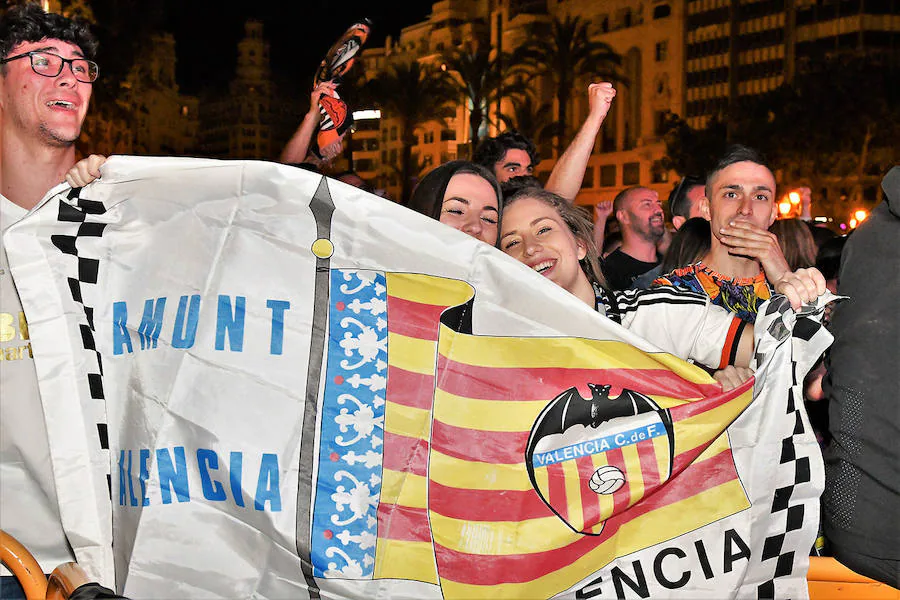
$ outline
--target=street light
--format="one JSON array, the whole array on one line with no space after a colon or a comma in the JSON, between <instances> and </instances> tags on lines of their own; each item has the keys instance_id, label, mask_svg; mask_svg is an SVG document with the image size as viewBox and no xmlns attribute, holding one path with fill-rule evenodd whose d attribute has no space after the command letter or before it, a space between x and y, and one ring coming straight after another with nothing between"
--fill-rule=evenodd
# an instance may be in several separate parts
<instances>
[{"instance_id":1,"label":"street light","mask_svg":"<svg viewBox=\"0 0 900 600\"><path fill-rule=\"evenodd\" d=\"M856 220L860 223L866 219L868 215L867 211L862 209L855 211L854 216Z\"/></svg>"}]
</instances>

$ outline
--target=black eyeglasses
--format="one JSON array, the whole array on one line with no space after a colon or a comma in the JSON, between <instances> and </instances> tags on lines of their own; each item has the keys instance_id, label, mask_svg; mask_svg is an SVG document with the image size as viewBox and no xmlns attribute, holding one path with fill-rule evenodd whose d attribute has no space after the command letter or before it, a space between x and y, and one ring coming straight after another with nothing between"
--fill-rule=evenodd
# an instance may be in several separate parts
<instances>
[{"instance_id":1,"label":"black eyeglasses","mask_svg":"<svg viewBox=\"0 0 900 600\"><path fill-rule=\"evenodd\" d=\"M99 66L95 62L81 58L66 59L56 54L42 51L31 51L25 53L0 60L0 64L5 64L14 60L29 57L32 69L36 74L47 77L56 77L61 73L64 66L67 62L76 80L85 83L93 83L99 77Z\"/></svg>"}]
</instances>

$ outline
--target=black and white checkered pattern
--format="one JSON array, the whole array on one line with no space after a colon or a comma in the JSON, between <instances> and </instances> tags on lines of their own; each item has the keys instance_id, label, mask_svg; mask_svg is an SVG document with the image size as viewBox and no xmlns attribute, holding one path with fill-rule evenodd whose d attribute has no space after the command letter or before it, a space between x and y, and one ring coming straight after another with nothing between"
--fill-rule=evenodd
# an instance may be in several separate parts
<instances>
[{"instance_id":1,"label":"black and white checkered pattern","mask_svg":"<svg viewBox=\"0 0 900 600\"><path fill-rule=\"evenodd\" d=\"M807 373L812 363L830 343L831 336L820 322L826 304L820 300L817 306L808 305L794 315L786 298L777 297L767 304L766 315L779 313L779 317L771 323L758 347L755 360L757 366L773 360L771 349L789 342L792 356L791 371L791 387L788 392L784 408L789 418L785 420L779 460L774 472L775 489L770 508L769 528L763 544L760 561L771 568L771 577L757 586L757 596L760 600L790 597L778 589L779 578L799 575L799 565L805 565L808 553L803 556L797 556L797 548L812 548L809 531L818 525L818 495L813 488L813 461L821 461L817 444L810 442L812 434L803 404L802 375ZM757 379L756 385L761 387L765 383ZM797 357L804 361L798 365Z\"/></svg>"},{"instance_id":2,"label":"black and white checkered pattern","mask_svg":"<svg viewBox=\"0 0 900 600\"><path fill-rule=\"evenodd\" d=\"M93 297L99 274L100 260L92 256L85 247L90 245L88 241L99 240L107 226L97 220L97 216L106 213L106 207L100 202L80 198L81 187L71 190L66 199L59 203L58 222L73 224L72 235L58 234L51 236L51 241L56 248L71 261L67 283L73 300L83 308L84 319L79 319L78 325L84 350L87 382L91 403L85 409L96 427L98 445L92 453L92 462L103 464L108 486L111 492L110 458L106 407L104 393L102 359L95 342L94 308L88 298Z\"/></svg>"}]
</instances>

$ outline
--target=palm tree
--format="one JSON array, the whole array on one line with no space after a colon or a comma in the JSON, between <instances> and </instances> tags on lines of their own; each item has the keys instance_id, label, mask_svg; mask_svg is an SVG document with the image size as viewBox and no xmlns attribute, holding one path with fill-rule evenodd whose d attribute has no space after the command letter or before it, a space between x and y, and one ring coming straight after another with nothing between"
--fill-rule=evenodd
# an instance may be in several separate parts
<instances>
[{"instance_id":1,"label":"palm tree","mask_svg":"<svg viewBox=\"0 0 900 600\"><path fill-rule=\"evenodd\" d=\"M524 82L520 79L507 81L501 70L501 65L509 63L509 56L492 52L489 42L484 39L478 39L448 53L443 57L444 67L449 75L448 79L458 96L471 105L469 120L470 140L472 148L476 148L480 140L480 132L487 119L487 110L489 105L500 100L502 96L507 96L524 91Z\"/></svg>"},{"instance_id":2,"label":"palm tree","mask_svg":"<svg viewBox=\"0 0 900 600\"><path fill-rule=\"evenodd\" d=\"M408 204L412 189L412 177L419 174L413 170L412 148L417 142L414 128L432 121L443 124L444 120L453 116L452 102L457 98L456 91L448 82L446 75L436 68L413 60L394 63L386 70L364 84L361 93L368 98L380 109L384 119L398 119L400 123L400 138L403 144L400 169L401 177L401 203Z\"/></svg>"},{"instance_id":3,"label":"palm tree","mask_svg":"<svg viewBox=\"0 0 900 600\"><path fill-rule=\"evenodd\" d=\"M538 104L532 94L521 94L510 97L512 112L501 114L500 119L507 129L515 129L533 141L537 146L541 155L549 151L549 144L559 133L559 123L553 119L552 106L548 103Z\"/></svg>"},{"instance_id":4,"label":"palm tree","mask_svg":"<svg viewBox=\"0 0 900 600\"><path fill-rule=\"evenodd\" d=\"M556 18L550 22L535 22L529 29L528 40L513 52L513 63L517 71L523 71L535 76L544 76L552 81L557 102L557 118L560 128L557 134L557 151L562 152L565 134L568 130L568 105L576 81L589 76L593 81L604 80L623 80L618 70L622 59L608 44L592 39L588 23L577 17L566 16L563 20Z\"/></svg>"}]
</instances>

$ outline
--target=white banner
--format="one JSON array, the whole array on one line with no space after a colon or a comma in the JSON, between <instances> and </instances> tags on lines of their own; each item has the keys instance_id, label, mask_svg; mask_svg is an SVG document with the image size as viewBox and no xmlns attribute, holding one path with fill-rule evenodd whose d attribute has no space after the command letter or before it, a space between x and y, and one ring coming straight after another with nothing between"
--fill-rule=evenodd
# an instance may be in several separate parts
<instances>
[{"instance_id":1,"label":"white banner","mask_svg":"<svg viewBox=\"0 0 900 600\"><path fill-rule=\"evenodd\" d=\"M81 190L59 192L8 231L4 239L31 333L64 525L81 564L129 597L573 598L805 598L809 551L816 536L823 464L796 385L831 340L820 326L821 307L794 314L780 296L763 306L757 322L757 383L723 394L707 374L622 328L500 251L397 205L305 171L268 163L178 159L113 158L104 166L102 179Z\"/></svg>"}]
</instances>

